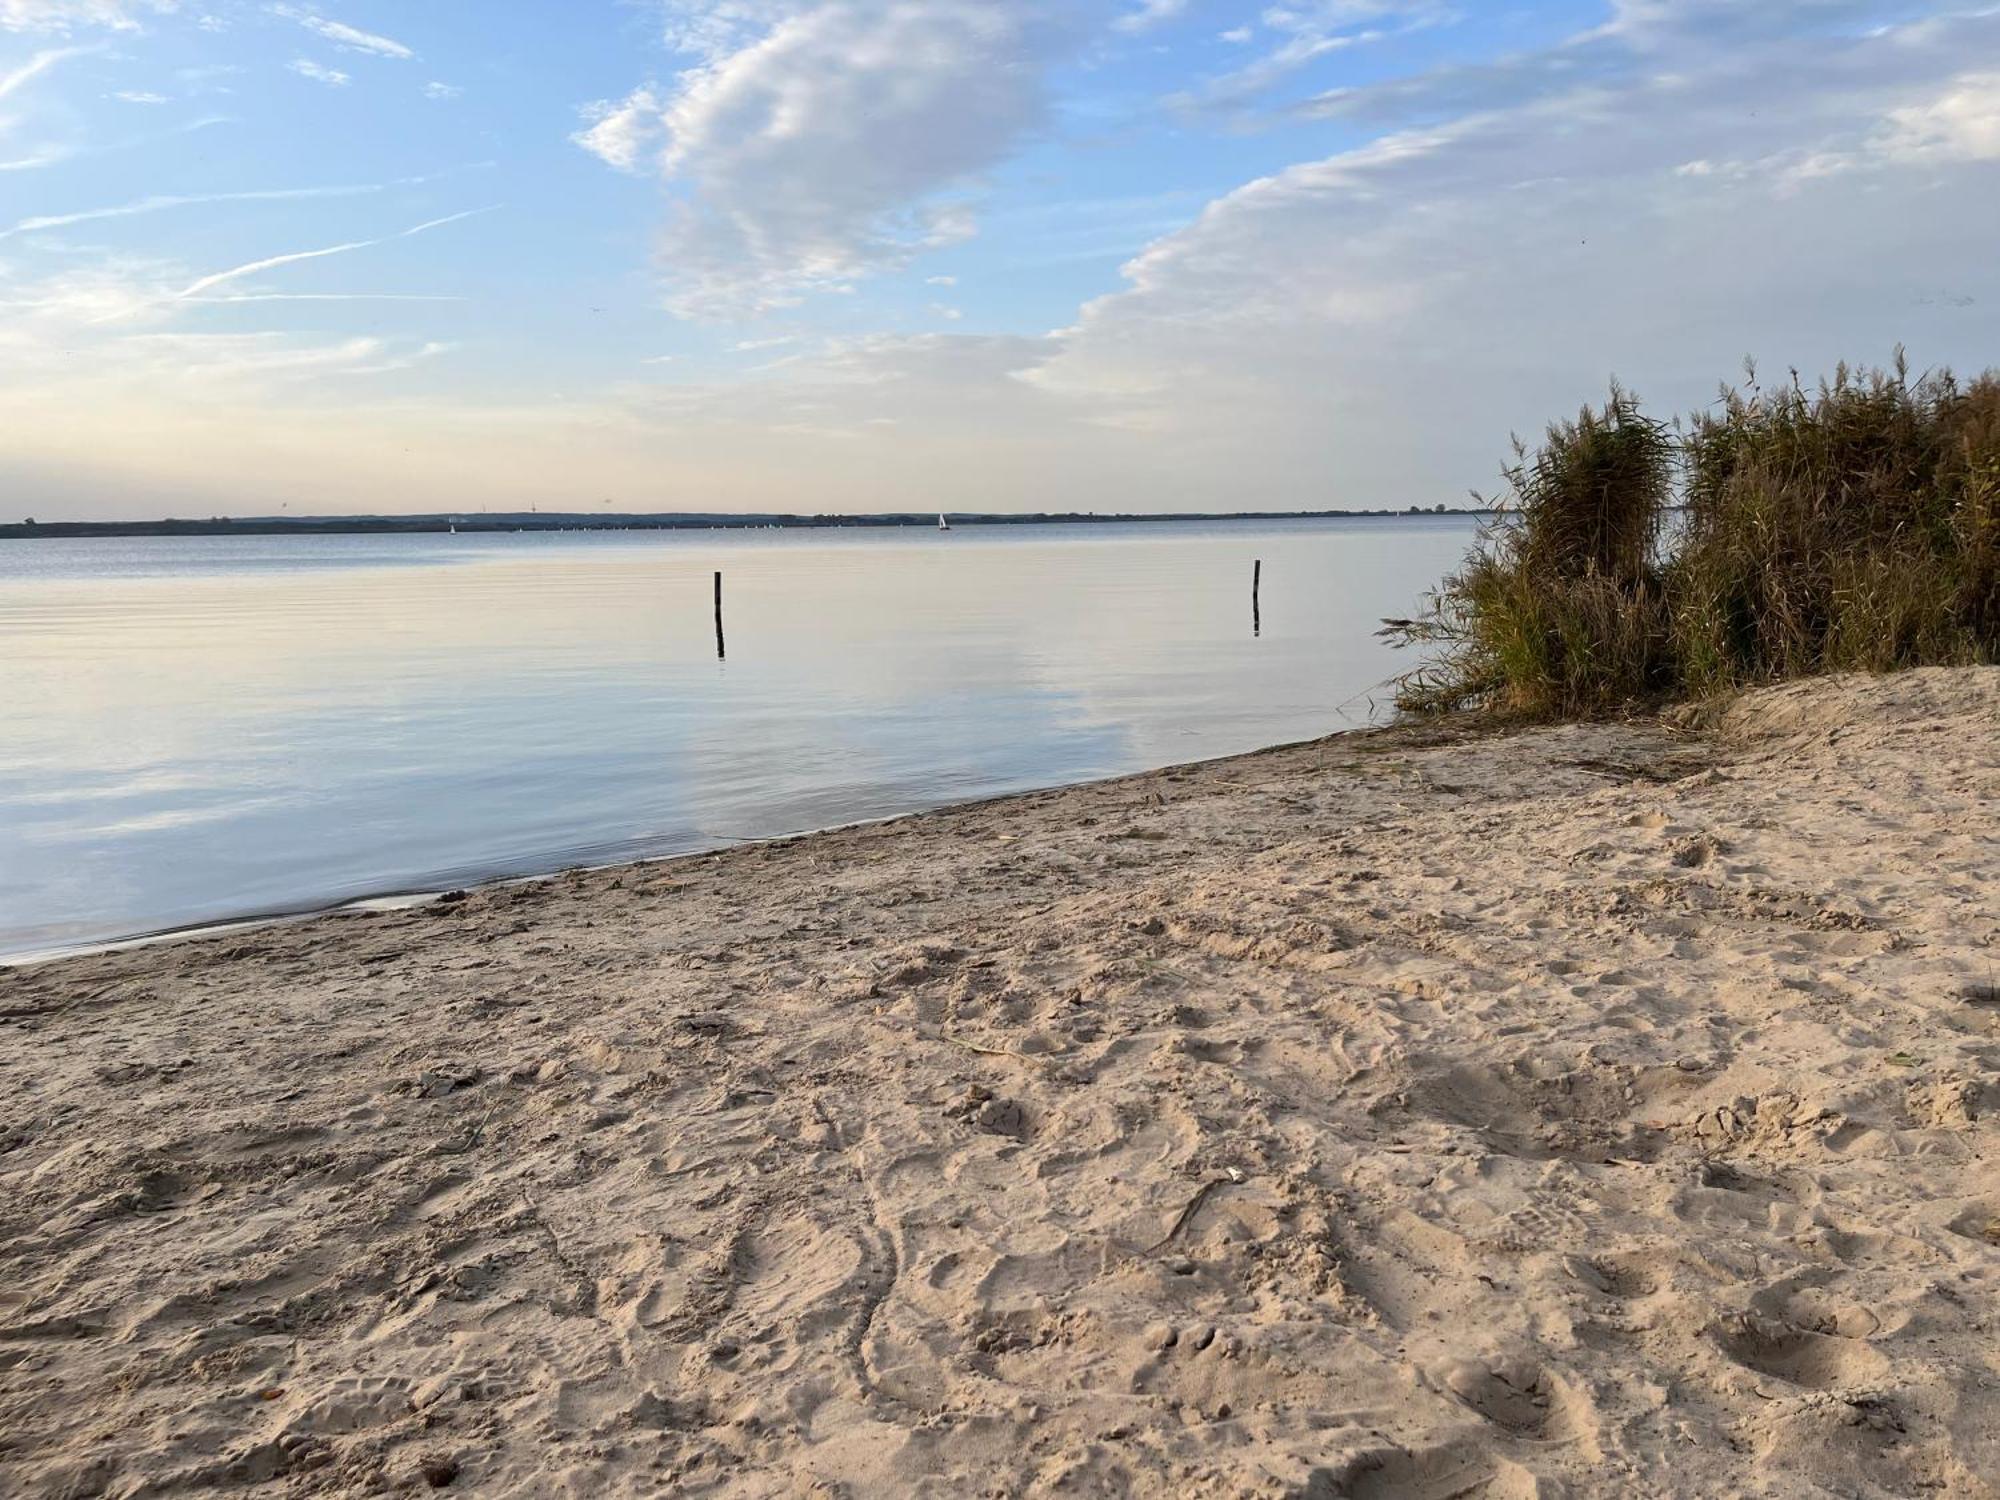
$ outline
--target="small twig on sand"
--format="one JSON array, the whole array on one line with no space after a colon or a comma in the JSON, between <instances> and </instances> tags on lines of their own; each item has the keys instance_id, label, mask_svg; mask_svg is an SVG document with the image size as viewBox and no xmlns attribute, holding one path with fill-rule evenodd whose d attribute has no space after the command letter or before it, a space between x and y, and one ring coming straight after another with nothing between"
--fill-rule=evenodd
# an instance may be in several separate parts
<instances>
[{"instance_id":1,"label":"small twig on sand","mask_svg":"<svg viewBox=\"0 0 2000 1500\"><path fill-rule=\"evenodd\" d=\"M921 1026L909 1027L899 1025L885 1017L876 1018L891 1029L927 1042L939 1042L981 1055L1007 1058L1046 1066L1062 1061L1071 1054L1065 1053L1031 1054L1010 1049L993 1047L970 1041L943 1031Z\"/></svg>"},{"instance_id":2,"label":"small twig on sand","mask_svg":"<svg viewBox=\"0 0 2000 1500\"><path fill-rule=\"evenodd\" d=\"M937 1039L980 1055L1010 1058L1021 1061L1046 1065L1060 1059L1060 1054L1030 1054L1009 1049L989 1047L941 1032Z\"/></svg>"},{"instance_id":3,"label":"small twig on sand","mask_svg":"<svg viewBox=\"0 0 2000 1500\"><path fill-rule=\"evenodd\" d=\"M494 1110L490 1106L480 1120L469 1129L464 1139L456 1145L441 1145L434 1150L436 1155L457 1155L469 1152L481 1143L487 1125Z\"/></svg>"},{"instance_id":4,"label":"small twig on sand","mask_svg":"<svg viewBox=\"0 0 2000 1500\"><path fill-rule=\"evenodd\" d=\"M1165 1236L1155 1244L1139 1253L1149 1256L1156 1254L1174 1242L1187 1227L1214 1191L1232 1180L1226 1177L1211 1179L1203 1183L1190 1201L1178 1216Z\"/></svg>"}]
</instances>

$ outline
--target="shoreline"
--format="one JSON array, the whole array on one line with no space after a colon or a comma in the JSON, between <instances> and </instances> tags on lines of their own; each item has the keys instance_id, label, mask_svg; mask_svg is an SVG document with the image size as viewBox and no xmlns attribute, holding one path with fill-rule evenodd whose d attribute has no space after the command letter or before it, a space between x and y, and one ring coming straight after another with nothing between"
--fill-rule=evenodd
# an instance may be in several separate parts
<instances>
[{"instance_id":1,"label":"shoreline","mask_svg":"<svg viewBox=\"0 0 2000 1500\"><path fill-rule=\"evenodd\" d=\"M731 838L719 843L651 856L484 875L454 886L391 887L331 901L205 918L122 936L18 953L0 952L0 970L45 964L340 916L422 908L442 899L577 876L630 871L687 860L697 860L730 850L777 844L993 806L1021 798L1038 797L1173 772L1189 772L1231 761L1245 760L1353 737L1389 733L1422 737L1434 732L1417 725L1365 724L1323 735L1210 757L1075 781L1049 783L880 816L761 836ZM1466 724L1449 731L1459 736L1505 732Z\"/></svg>"},{"instance_id":2,"label":"shoreline","mask_svg":"<svg viewBox=\"0 0 2000 1500\"><path fill-rule=\"evenodd\" d=\"M454 1485L471 1493L1348 1495L2000 1494L1999 1254L2000 878L1992 853L2000 668L1794 683L1750 695L1701 737L1646 720L1467 734L1386 728L691 855L492 885L393 912L330 914L0 970L0 1489L42 1495L246 1487L297 1495Z\"/></svg>"},{"instance_id":3,"label":"shoreline","mask_svg":"<svg viewBox=\"0 0 2000 1500\"><path fill-rule=\"evenodd\" d=\"M21 540L156 537L506 534L563 532L907 529L934 530L948 515L951 528L1068 525L1078 526L1336 520L1490 519L1500 513L1492 509L1407 507L1402 509L1156 513L899 513L811 515L784 513L666 513L603 515L584 512L479 514L449 513L312 517L273 517L0 523L0 540Z\"/></svg>"}]
</instances>

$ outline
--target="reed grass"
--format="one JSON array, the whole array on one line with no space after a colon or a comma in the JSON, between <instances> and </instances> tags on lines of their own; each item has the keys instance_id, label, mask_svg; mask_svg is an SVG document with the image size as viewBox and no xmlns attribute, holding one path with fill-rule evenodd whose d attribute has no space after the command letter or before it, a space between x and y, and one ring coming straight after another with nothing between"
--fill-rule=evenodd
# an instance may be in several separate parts
<instances>
[{"instance_id":1,"label":"reed grass","mask_svg":"<svg viewBox=\"0 0 2000 1500\"><path fill-rule=\"evenodd\" d=\"M1385 635L1438 648L1429 663L1399 680L1399 705L1419 714L1478 706L1531 717L1576 717L1663 698L1704 696L1763 681L1815 673L2000 661L2000 377L1990 373L1964 385L1943 370L1913 380L1900 354L1890 370L1840 370L1810 391L1798 381L1766 392L1752 369L1707 412L1672 426L1646 417L1632 394L1614 386L1605 405L1553 426L1532 454L1517 442L1498 513L1461 569L1444 581L1419 619L1387 622Z\"/></svg>"}]
</instances>

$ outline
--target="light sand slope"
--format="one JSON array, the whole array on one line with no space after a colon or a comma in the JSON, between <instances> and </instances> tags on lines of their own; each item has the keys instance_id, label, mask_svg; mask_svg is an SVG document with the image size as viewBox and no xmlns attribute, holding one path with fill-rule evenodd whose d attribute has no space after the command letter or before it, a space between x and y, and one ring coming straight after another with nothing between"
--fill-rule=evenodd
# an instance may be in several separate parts
<instances>
[{"instance_id":1,"label":"light sand slope","mask_svg":"<svg viewBox=\"0 0 2000 1500\"><path fill-rule=\"evenodd\" d=\"M2000 1470L2000 671L1805 684L1755 696L1705 740L1652 725L1560 728L1498 739L1368 735L705 858L487 891L414 913L342 916L0 975L0 1493L186 1495L237 1482L295 1495L425 1489L423 1470L479 1496L709 1495L1996 1496Z\"/></svg>"}]
</instances>

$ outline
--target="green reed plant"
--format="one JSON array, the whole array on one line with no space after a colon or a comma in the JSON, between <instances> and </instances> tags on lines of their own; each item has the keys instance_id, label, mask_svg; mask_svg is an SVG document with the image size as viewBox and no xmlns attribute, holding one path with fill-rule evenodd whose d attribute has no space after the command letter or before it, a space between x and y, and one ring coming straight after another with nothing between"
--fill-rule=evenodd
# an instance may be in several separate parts
<instances>
[{"instance_id":1,"label":"green reed plant","mask_svg":"<svg viewBox=\"0 0 2000 1500\"><path fill-rule=\"evenodd\" d=\"M1517 439L1497 517L1462 570L1443 582L1422 619L1391 622L1387 634L1443 647L1435 662L1402 680L1399 699L1405 708L1429 712L1483 703L1532 716L1589 713L1660 687L1667 622L1655 558L1661 519L1671 494L1677 448L1670 428L1643 415L1635 397L1614 384L1607 404L1551 426L1541 447L1531 453Z\"/></svg>"},{"instance_id":2,"label":"green reed plant","mask_svg":"<svg viewBox=\"0 0 2000 1500\"><path fill-rule=\"evenodd\" d=\"M1402 679L1399 700L1407 710L1428 711L1477 705L1542 716L1571 716L1652 698L1709 694L1760 681L1813 673L2000 660L2000 377L1990 374L1963 386L1945 371L1912 380L1900 354L1891 370L1840 370L1810 392L1796 378L1775 393L1760 388L1753 369L1708 412L1671 429L1644 417L1629 394L1615 387L1605 408L1552 428L1534 455L1517 446L1502 511L1462 570L1445 581L1421 620L1391 622L1388 635L1442 646L1432 664ZM1661 528L1678 497L1684 506L1663 546Z\"/></svg>"},{"instance_id":3,"label":"green reed plant","mask_svg":"<svg viewBox=\"0 0 2000 1500\"><path fill-rule=\"evenodd\" d=\"M1716 410L1693 421L1685 433L1687 528L1669 570L1678 687L1697 694L1791 675L1986 660L1996 646L1990 624L1980 626L1980 594L1991 592L1992 471L2000 459L2000 383L1989 376L1962 388L1947 371L1912 380L1900 357L1891 371L1854 372L1844 366L1812 392L1794 380L1776 393L1747 386L1724 391Z\"/></svg>"}]
</instances>

